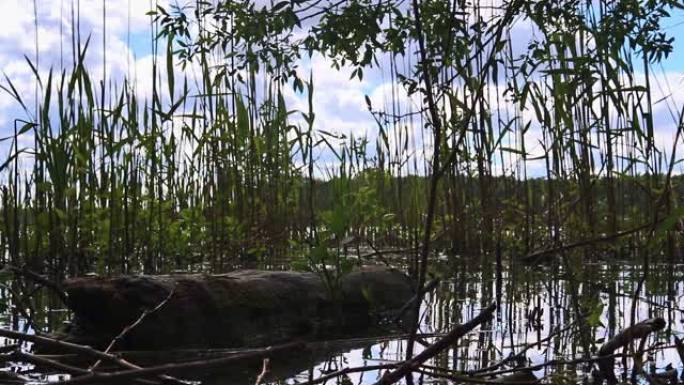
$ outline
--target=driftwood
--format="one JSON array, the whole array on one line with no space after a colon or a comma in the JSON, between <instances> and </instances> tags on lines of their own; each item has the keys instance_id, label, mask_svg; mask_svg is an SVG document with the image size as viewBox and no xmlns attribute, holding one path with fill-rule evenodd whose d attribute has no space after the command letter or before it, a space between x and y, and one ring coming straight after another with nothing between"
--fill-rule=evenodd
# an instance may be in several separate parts
<instances>
[{"instance_id":1,"label":"driftwood","mask_svg":"<svg viewBox=\"0 0 684 385\"><path fill-rule=\"evenodd\" d=\"M217 349L208 351L196 350L180 350L170 355L160 351L134 352L117 351L115 355L144 367L158 367L163 364L173 373L177 372L185 378L200 381L208 380L210 384L216 374L221 374L222 383L246 383L246 378L254 378L259 372L263 372L263 360L260 355L265 352L265 348L250 348L246 349ZM269 357L268 376L265 380L290 378L311 367L311 362L322 362L335 355L371 346L379 341L386 341L409 337L407 334L337 340L308 342L290 350L286 349L274 351ZM82 356L74 354L66 355L32 355L26 359L16 356L11 362L26 362L36 364L39 368L61 373L70 373L77 376L89 374L86 369L94 359L85 360ZM128 383L132 381L148 384L159 382L140 378L110 379L117 383ZM119 367L103 364L98 368L98 372L122 371ZM368 367L346 369L340 374L372 370ZM237 357L226 361L219 361L220 365L212 364L214 359ZM206 363L188 367L182 367L185 362ZM96 374L88 377L95 383L101 380ZM61 368L49 364L53 362L63 363L67 366ZM329 379L336 377L331 372L322 376ZM181 365L180 369L170 364L169 360ZM425 337L440 337L440 334L426 334ZM312 383L322 383L324 378L317 379ZM6 356L0 355L0 360Z\"/></svg>"},{"instance_id":2,"label":"driftwood","mask_svg":"<svg viewBox=\"0 0 684 385\"><path fill-rule=\"evenodd\" d=\"M439 279L431 279L425 286L408 301L401 307L393 319L393 322L398 322L402 319L405 314L415 303L415 301L422 301L422 300L426 293L430 292L436 288L439 285L440 281Z\"/></svg>"},{"instance_id":3,"label":"driftwood","mask_svg":"<svg viewBox=\"0 0 684 385\"><path fill-rule=\"evenodd\" d=\"M40 368L47 369L56 370L62 373L67 373L71 375L87 375L91 373L91 370L86 369L66 364L50 359L25 352L19 349L7 355L6 360L16 362L26 362ZM160 382L150 380L136 379L134 382L145 385L154 385Z\"/></svg>"},{"instance_id":4,"label":"driftwood","mask_svg":"<svg viewBox=\"0 0 684 385\"><path fill-rule=\"evenodd\" d=\"M296 351L305 347L305 344L301 342L293 342L266 348L253 352L237 355L206 360L200 360L174 364L167 364L144 368L133 369L114 372L102 373L92 373L59 383L57 385L95 384L116 382L117 383L124 383L136 379L160 375L166 373L184 373L190 370L208 369L230 365L239 362L257 359L269 358L276 354Z\"/></svg>"},{"instance_id":5,"label":"driftwood","mask_svg":"<svg viewBox=\"0 0 684 385\"><path fill-rule=\"evenodd\" d=\"M544 338L524 346L518 353L510 355L496 363L487 367L469 371L467 373L472 376L482 374L486 376L490 372L510 363L522 358L526 358L526 352L530 349L552 339L565 332L575 327L575 323L572 323L551 333L550 333Z\"/></svg>"},{"instance_id":6,"label":"driftwood","mask_svg":"<svg viewBox=\"0 0 684 385\"><path fill-rule=\"evenodd\" d=\"M25 376L9 371L2 370L4 371L0 371L0 383L5 384L24 384L30 381L31 379Z\"/></svg>"},{"instance_id":7,"label":"driftwood","mask_svg":"<svg viewBox=\"0 0 684 385\"><path fill-rule=\"evenodd\" d=\"M68 333L59 339L0 330L0 336L32 342L40 353L60 352L59 355L32 354L16 351L3 357L14 361L31 363L39 367L70 374L73 378L63 383L83 384L111 382L152 384L163 383L183 383L165 373L205 373L210 369L221 369L233 365L248 367L267 358L277 357L279 361L314 355L319 350L328 348L328 344L296 342L272 344L263 341L295 340L322 335L330 329L341 331L367 326L380 315L390 318L407 301L414 297L413 287L407 276L394 269L371 267L349 273L340 282L338 291L332 294L318 277L311 273L243 271L217 276L200 275L74 279L66 282L67 304L75 312L74 322ZM131 350L142 347L156 356L153 350L169 347L215 349L217 354L212 357L198 357L178 363L149 364L144 367L131 363L120 354L120 348ZM225 347L247 347L256 345L271 347L229 352ZM270 365L264 364L259 381L271 370Z\"/></svg>"},{"instance_id":8,"label":"driftwood","mask_svg":"<svg viewBox=\"0 0 684 385\"><path fill-rule=\"evenodd\" d=\"M387 373L378 381L377 385L389 385L395 383L418 367L424 362L436 355L453 344L457 340L481 324L491 319L492 315L496 308L496 304L492 304L473 319L463 324L458 325L445 336L427 348L417 355L406 361L395 370Z\"/></svg>"},{"instance_id":9,"label":"driftwood","mask_svg":"<svg viewBox=\"0 0 684 385\"><path fill-rule=\"evenodd\" d=\"M296 385L315 385L323 383L338 378L338 377L354 373L366 372L378 370L395 369L397 366L397 364L391 363L389 364L370 365L355 367L350 367L344 368L334 372L328 373L316 379L302 383Z\"/></svg>"},{"instance_id":10,"label":"driftwood","mask_svg":"<svg viewBox=\"0 0 684 385\"><path fill-rule=\"evenodd\" d=\"M111 354L102 352L91 347L54 339L42 336L32 335L4 329L0 329L0 336L17 340L31 342L37 345L49 346L64 351L71 351L79 354L113 363L119 366L136 370L141 368L141 367ZM166 375L160 375L159 378L166 383L185 384L184 382Z\"/></svg>"},{"instance_id":11,"label":"driftwood","mask_svg":"<svg viewBox=\"0 0 684 385\"><path fill-rule=\"evenodd\" d=\"M313 361L324 360L331 356L352 350L364 348L378 343L408 338L410 334L402 333L403 334L374 335L366 337L348 338L344 339L309 342L306 348L306 357L298 355L296 362L291 362L291 356L277 357L271 363L271 369L281 369L276 367L284 361L288 361L287 369L301 366L301 370L294 370L294 375L308 368ZM157 365L163 363L178 363L203 359L210 359L251 352L258 350L260 348L221 348L217 349L181 349L158 351L115 351L116 356L130 362L134 362L141 366ZM68 354L38 354L34 356L68 364L73 366L84 367L90 366L94 359L80 355L72 353ZM428 333L417 335L421 338L438 338L446 335L441 333ZM111 364L107 366L103 364L99 368L111 370ZM299 365L300 357L303 365ZM273 374L277 370L272 370Z\"/></svg>"},{"instance_id":12,"label":"driftwood","mask_svg":"<svg viewBox=\"0 0 684 385\"><path fill-rule=\"evenodd\" d=\"M532 261L538 258L550 255L559 254L559 253L582 247L594 245L600 243L610 242L615 240L658 225L663 220L659 220L622 231L607 235L600 236L595 238L582 240L572 243L555 247L548 248L535 251L526 255L521 258L524 261Z\"/></svg>"},{"instance_id":13,"label":"driftwood","mask_svg":"<svg viewBox=\"0 0 684 385\"><path fill-rule=\"evenodd\" d=\"M348 367L334 372L328 373L320 377L301 384L302 385L313 385L323 383L347 374L372 371L376 370L393 369L395 370L385 373L377 383L379 385L386 385L395 383L405 376L415 371L419 371L420 366L426 361L450 346L463 336L485 321L491 319L492 315L496 308L496 304L493 304L485 309L477 316L468 322L457 326L451 331L442 337L435 343L427 347L424 351L408 360L403 362L374 365L368 365L360 367ZM489 382L476 379L473 382Z\"/></svg>"},{"instance_id":14,"label":"driftwood","mask_svg":"<svg viewBox=\"0 0 684 385\"><path fill-rule=\"evenodd\" d=\"M116 336L111 341L107 347L104 351L104 353L110 353L116 345L120 341L137 326L149 315L157 311L163 307L169 300L173 295L175 291L173 287L169 294L158 305L151 309L145 309L141 314L134 322L127 326ZM96 369L103 362L100 358L90 369L91 371Z\"/></svg>"},{"instance_id":15,"label":"driftwood","mask_svg":"<svg viewBox=\"0 0 684 385\"><path fill-rule=\"evenodd\" d=\"M524 369L517 372L504 376L498 378L493 381L506 384L534 384L539 382L539 379L534 375L533 370L529 369Z\"/></svg>"},{"instance_id":16,"label":"driftwood","mask_svg":"<svg viewBox=\"0 0 684 385\"><path fill-rule=\"evenodd\" d=\"M311 273L244 270L221 275L130 276L115 278L81 278L68 281L64 285L68 294L68 304L74 313L73 323L62 338L68 341L103 349L115 339L117 350L155 350L185 348L211 348L268 346L302 338L330 337L332 332L343 334L349 331L355 332L371 324L380 316L390 316L414 295L413 286L409 278L397 270L380 267L366 267L343 276L334 295L318 275ZM145 310L155 308L173 291L172 295L160 309L149 313L132 329L117 338L127 326L133 324Z\"/></svg>"},{"instance_id":17,"label":"driftwood","mask_svg":"<svg viewBox=\"0 0 684 385\"><path fill-rule=\"evenodd\" d=\"M255 385L261 385L265 378L270 372L270 359L266 357L263 361L261 374L260 372L255 382Z\"/></svg>"},{"instance_id":18,"label":"driftwood","mask_svg":"<svg viewBox=\"0 0 684 385\"><path fill-rule=\"evenodd\" d=\"M498 378L489 380L478 377L470 377L459 375L454 375L433 370L416 369L416 372L421 373L436 378L446 379L456 383L490 384L522 385L530 385L537 384L539 381L530 370L526 370L520 371L508 376Z\"/></svg>"},{"instance_id":19,"label":"driftwood","mask_svg":"<svg viewBox=\"0 0 684 385\"><path fill-rule=\"evenodd\" d=\"M17 349L17 350L7 355L7 361L18 362L24 362L32 364L42 368L52 369L72 375L81 375L88 374L89 370L63 363L47 358L34 355Z\"/></svg>"},{"instance_id":20,"label":"driftwood","mask_svg":"<svg viewBox=\"0 0 684 385\"><path fill-rule=\"evenodd\" d=\"M4 270L8 270L17 276L22 276L39 284L53 291L62 302L62 303L66 303L67 298L63 287L59 283L37 273L25 267L21 267L5 264L3 267Z\"/></svg>"},{"instance_id":21,"label":"driftwood","mask_svg":"<svg viewBox=\"0 0 684 385\"><path fill-rule=\"evenodd\" d=\"M615 336L603 344L599 350L598 354L600 358L597 362L602 376L612 385L618 382L614 372L614 358L611 356L615 350L625 347L633 341L639 339L645 339L651 333L663 329L666 325L665 319L660 318L653 318L642 321L627 328L621 331Z\"/></svg>"}]
</instances>

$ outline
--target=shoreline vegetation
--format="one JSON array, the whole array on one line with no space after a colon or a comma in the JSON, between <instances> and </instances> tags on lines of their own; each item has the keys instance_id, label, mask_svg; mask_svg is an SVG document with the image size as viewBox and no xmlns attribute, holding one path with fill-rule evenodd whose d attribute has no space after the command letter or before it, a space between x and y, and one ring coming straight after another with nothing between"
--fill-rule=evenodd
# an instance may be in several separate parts
<instances>
[{"instance_id":1,"label":"shoreline vegetation","mask_svg":"<svg viewBox=\"0 0 684 385\"><path fill-rule=\"evenodd\" d=\"M365 1L317 4L314 13L301 2L283 2L261 9L246 1L221 5L200 2L183 8L157 8L150 12L155 58L151 70L151 96L144 99L127 79L93 80L85 59L95 43L74 29L72 64L63 68L37 71L35 59L26 58L39 91L33 107L17 90L9 77L2 85L27 115L13 120L2 165L0 240L6 262L59 279L86 274L167 273L176 270L228 271L236 266L334 265L351 239L375 248L398 247L417 250L411 269L418 273L431 246L457 254L494 255L498 248L517 257L566 244L610 237L644 225L629 238L628 249L643 247L674 260L681 260L682 194L678 148L681 142L682 111L670 110L672 121L658 124L672 134L672 148L656 146L654 106L671 103L666 99L654 101L650 69L672 49L673 40L659 29L661 20L682 5L673 1L636 6L568 1L555 4L507 3L497 13L484 6L419 2L417 9L392 2L380 5ZM298 64L313 52L328 57L334 67L354 68L351 83L389 63L393 81L385 106L374 106L366 96L369 113L377 121L376 135L356 137L317 120L313 107L317 92L335 92L315 89L315 72L303 78ZM527 51L509 36L521 22L531 23L541 34L530 37ZM308 110L292 110L285 104L288 86L308 98ZM422 6L427 25L414 16ZM410 98L424 101L423 107L407 102Z\"/></svg>"},{"instance_id":2,"label":"shoreline vegetation","mask_svg":"<svg viewBox=\"0 0 684 385\"><path fill-rule=\"evenodd\" d=\"M629 313L631 324L611 347L632 344L631 329L642 339L662 329L661 322L637 323L637 306L655 263L682 264L684 193L681 151L684 111L671 97L671 85L658 82L660 65L677 43L662 25L672 13L684 10L681 1L509 0L491 3L431 0L294 0L258 4L250 0L157 4L149 11L151 58L149 92L142 92L132 78L93 78L109 57L106 24L100 42L80 29L79 0L71 0L70 32L62 37L61 56L72 59L58 68L40 64L38 3L34 0L36 52L25 60L35 77L36 100L29 100L7 75L0 87L14 99L19 112L3 130L4 159L0 159L0 244L3 282L14 329L51 330L55 315L36 321L36 309L59 307L59 297L38 295L42 286L57 292L64 279L91 274L106 276L184 272L215 274L242 268L314 271L332 291L357 264L392 264L407 271L418 293L424 293L440 270L433 267L439 259L458 260L465 256L495 276L496 300L502 297L504 269L549 265L564 273L583 363L594 363L591 335L601 314L600 288L586 281L584 266L600 262L640 264ZM317 96L337 90L316 88L317 72L306 69L315 56L324 58L331 67L351 75L349 82L389 80L381 102L366 95L365 104L375 124L361 135L330 126L314 109ZM483 296L480 316L467 320L414 356L414 344L426 344L420 337L421 300L406 305L416 323L402 326L408 335L405 355L379 383L413 382L412 371L427 370L422 364L478 325L487 323L501 302L491 306ZM126 380L143 371L156 375L165 371L124 363ZM101 380L92 369L72 368L82 383ZM92 50L101 45L102 63L91 64ZM97 359L119 361L100 351ZM102 1L102 20L107 20L107 5ZM179 381L155 376L154 381Z\"/></svg>"}]
</instances>

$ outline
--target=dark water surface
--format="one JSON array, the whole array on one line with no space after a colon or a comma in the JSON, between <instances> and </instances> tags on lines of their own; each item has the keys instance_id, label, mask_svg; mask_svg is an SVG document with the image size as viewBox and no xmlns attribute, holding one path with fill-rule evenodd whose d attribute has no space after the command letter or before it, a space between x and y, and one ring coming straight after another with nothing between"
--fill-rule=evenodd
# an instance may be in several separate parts
<instances>
[{"instance_id":1,"label":"dark water surface","mask_svg":"<svg viewBox=\"0 0 684 385\"><path fill-rule=\"evenodd\" d=\"M453 327L476 316L481 309L500 298L500 306L493 320L474 330L428 363L423 373L415 373L416 383L433 384L449 384L458 382L426 374L438 367L441 374L457 374L491 366L506 357L527 348L526 358L517 364L530 366L554 360L569 360L586 357L584 347L587 343L592 354L607 340L632 323L632 311L636 322L653 317L663 317L667 323L666 329L650 336L646 346L652 349L642 357L647 371L662 371L669 363L681 370L680 358L672 345L673 335L682 335L684 319L684 264L656 264L649 267L637 303L633 306L634 293L644 274L643 266L618 261L613 263L574 264L572 260L547 262L542 266L511 266L504 262L498 272L496 261L489 259L471 259L452 257L433 264L432 273L442 279L437 289L425 297L422 308L420 333L435 336L424 338L430 344ZM406 339L398 335L401 331L381 328L342 340L323 342L315 353L298 353L274 359L265 383L282 384L297 384L343 368L401 362L405 358ZM591 365L582 363L574 365L555 365L534 370L533 375L546 383L583 383L591 380ZM203 377L203 384L253 384L261 371L259 363L226 369ZM383 372L376 370L362 373L353 373L325 383L330 384L374 384ZM632 360L616 359L618 378L629 380ZM576 314L584 314L589 326L582 344ZM36 382L53 381L66 378L56 375L30 374ZM13 326L11 318L7 312L2 321L7 326ZM31 366L12 366L11 370L28 370ZM20 317L14 326L22 327L23 322ZM0 338L0 345L10 343ZM644 382L638 376L635 381Z\"/></svg>"}]
</instances>

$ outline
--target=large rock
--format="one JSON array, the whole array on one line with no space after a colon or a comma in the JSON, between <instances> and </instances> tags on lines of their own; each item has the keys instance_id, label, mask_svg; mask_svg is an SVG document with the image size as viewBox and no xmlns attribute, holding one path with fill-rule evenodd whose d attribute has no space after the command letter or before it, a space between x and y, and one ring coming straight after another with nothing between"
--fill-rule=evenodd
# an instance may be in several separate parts
<instances>
[{"instance_id":1,"label":"large rock","mask_svg":"<svg viewBox=\"0 0 684 385\"><path fill-rule=\"evenodd\" d=\"M144 310L153 308L169 297L168 301L158 310L149 314L118 343L117 349L122 350L203 347L235 347L258 346L282 342L301 337L320 337L362 328L372 323L377 315L395 311L413 296L413 287L408 277L396 270L377 267L366 267L346 275L341 279L337 295L333 296L318 275L312 273L245 270L219 275L128 276L113 278L77 278L67 282L68 305L74 311L74 319L66 337L70 341L101 347L106 345L128 325L132 324Z\"/></svg>"}]
</instances>

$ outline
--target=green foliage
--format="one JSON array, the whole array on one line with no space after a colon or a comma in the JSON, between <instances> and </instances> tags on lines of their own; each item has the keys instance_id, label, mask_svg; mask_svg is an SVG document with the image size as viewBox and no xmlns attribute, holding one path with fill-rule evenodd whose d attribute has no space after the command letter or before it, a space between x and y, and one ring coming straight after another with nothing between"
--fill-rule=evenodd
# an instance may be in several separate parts
<instances>
[{"instance_id":1,"label":"green foliage","mask_svg":"<svg viewBox=\"0 0 684 385\"><path fill-rule=\"evenodd\" d=\"M152 97L142 101L128 81L93 80L86 62L90 40L72 48L76 55L63 71L49 71L46 76L27 59L41 93L32 109L9 78L2 86L28 116L14 121L11 135L0 139L10 147L0 166L4 180L0 195L0 241L9 261L57 276L87 273L167 272L177 269L218 271L245 266L274 267L293 259L292 266L321 272L334 290L335 282L352 267L347 240L378 246L419 246L431 189L427 174L438 173L433 239L437 247L474 254L490 252L498 240L508 253L525 254L535 249L590 239L659 220L654 239L675 246L681 226L681 177L671 175L677 160L672 150L656 147L650 78L638 79L632 61L641 58L646 68L671 53L673 41L661 26L671 10L683 7L674 0L659 2L509 1L497 9L433 0L416 1L416 10L399 1L356 0L339 2L283 1L259 7L251 0L222 2L195 2L151 10L157 35L152 78ZM363 80L382 63L392 89L384 103L365 101L377 127L377 138L339 130L317 116L314 107L318 93L336 91L314 88L316 72L302 80L299 65L315 54L325 56L334 68L352 67L352 78ZM536 32L521 57L513 57L514 45L507 37L519 20L529 21ZM287 86L307 95L305 111L290 110L286 104ZM442 147L441 168L431 171L435 143ZM528 177L535 168L544 178Z\"/></svg>"}]
</instances>

